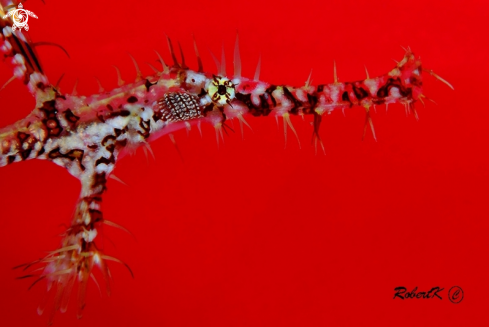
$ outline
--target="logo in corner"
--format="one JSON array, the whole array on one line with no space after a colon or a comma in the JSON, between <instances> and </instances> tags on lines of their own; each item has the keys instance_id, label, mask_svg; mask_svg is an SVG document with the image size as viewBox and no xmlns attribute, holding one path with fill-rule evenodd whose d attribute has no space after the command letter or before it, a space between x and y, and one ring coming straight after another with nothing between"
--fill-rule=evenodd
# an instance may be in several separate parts
<instances>
[{"instance_id":1,"label":"logo in corner","mask_svg":"<svg viewBox=\"0 0 489 327\"><path fill-rule=\"evenodd\" d=\"M17 28L21 31L23 27L27 32L29 29L29 27L27 23L28 21L28 15L37 19L38 17L32 12L28 10L23 9L23 5L19 2L18 9L10 10L4 17L3 15L3 19L5 19L9 16L11 16L13 21L12 31L13 30L14 32Z\"/></svg>"}]
</instances>

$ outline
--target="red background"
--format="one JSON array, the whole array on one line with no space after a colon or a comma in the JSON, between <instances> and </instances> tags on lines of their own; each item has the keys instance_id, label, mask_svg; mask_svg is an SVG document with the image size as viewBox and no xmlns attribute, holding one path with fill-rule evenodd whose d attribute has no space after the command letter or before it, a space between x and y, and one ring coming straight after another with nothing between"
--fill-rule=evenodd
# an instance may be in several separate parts
<instances>
[{"instance_id":1,"label":"red background","mask_svg":"<svg viewBox=\"0 0 489 327\"><path fill-rule=\"evenodd\" d=\"M303 85L312 67L314 84L333 82L333 59L337 63L339 81L364 79L364 64L372 77L389 71L404 53L400 46L410 46L425 64L453 84L455 91L426 75L425 94L438 102L418 107L419 123L399 105L378 107L373 117L379 142L374 142L370 133L361 141L365 113L360 107L326 116L321 130L328 155L315 155L310 143L312 127L298 117L292 118L303 145L301 150L290 132L287 148L273 118L247 118L254 131L245 130L244 141L237 130L218 150L212 126L204 126L202 140L196 129L175 133L184 163L167 137L152 143L156 160L146 159L142 151L119 162L114 174L129 184L129 188L110 179L104 202L105 217L128 228L138 240L114 228L105 228L105 252L126 261L134 271L135 279L120 265L110 264L114 279L112 297L100 296L94 283L90 284L83 320L76 320L74 300L67 313L56 316L58 326L155 326L393 326L488 326L487 301L489 272L487 238L489 159L487 155L489 113L486 104L488 65L487 25L488 9L485 1L297 1L105 1L90 3L49 0L46 4L29 0L24 7L40 17L29 21L32 40L58 42L70 52L71 60L54 46L37 49L45 70L53 83L64 73L61 90L70 93L77 78L79 95L97 93L96 75L108 90L116 86L115 64L127 82L136 76L128 52L136 58L146 75L153 72L143 62L155 62L154 48L170 61L163 33L182 43L189 64L196 69L191 33L196 35L206 70L216 71L208 49L218 54L224 42L230 73L235 34L239 29L244 75L252 78L258 57L262 54L262 80L277 84ZM20 273L10 268L33 260L58 247L60 234L71 220L80 185L65 170L49 162L34 160L0 168L0 250L0 320L2 326L43 326L47 320L35 313L45 289L43 282L28 292L29 281L15 279ZM18 80L0 93L0 126L5 126L27 115L34 106L33 100ZM426 291L436 286L444 287L443 300L392 300L397 285ZM447 291L453 284L464 288L465 299L455 306L447 298ZM11 76L9 66L2 64L0 84Z\"/></svg>"}]
</instances>

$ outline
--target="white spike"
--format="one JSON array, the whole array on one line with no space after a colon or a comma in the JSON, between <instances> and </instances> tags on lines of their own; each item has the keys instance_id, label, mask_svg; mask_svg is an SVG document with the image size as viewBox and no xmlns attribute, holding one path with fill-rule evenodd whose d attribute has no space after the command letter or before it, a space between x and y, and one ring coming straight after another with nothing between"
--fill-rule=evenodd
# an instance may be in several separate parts
<instances>
[{"instance_id":1,"label":"white spike","mask_svg":"<svg viewBox=\"0 0 489 327\"><path fill-rule=\"evenodd\" d=\"M0 88L0 92L2 90L15 79L16 79L16 76L14 75Z\"/></svg>"},{"instance_id":2,"label":"white spike","mask_svg":"<svg viewBox=\"0 0 489 327\"><path fill-rule=\"evenodd\" d=\"M124 232L125 232L132 236L136 242L136 236L132 233L126 228L125 227L115 223L109 220L105 219L104 219L103 223L108 226L117 228Z\"/></svg>"},{"instance_id":3,"label":"white spike","mask_svg":"<svg viewBox=\"0 0 489 327\"><path fill-rule=\"evenodd\" d=\"M191 132L191 125L187 120L185 123L187 134L188 137L189 135L190 130Z\"/></svg>"},{"instance_id":4,"label":"white spike","mask_svg":"<svg viewBox=\"0 0 489 327\"><path fill-rule=\"evenodd\" d=\"M237 116L239 123L242 136L242 139L244 139L244 132L243 125L245 125L253 131L251 127L240 113Z\"/></svg>"},{"instance_id":5,"label":"white spike","mask_svg":"<svg viewBox=\"0 0 489 327\"><path fill-rule=\"evenodd\" d=\"M240 76L241 78L241 69L242 69L241 65L241 61L239 47L239 35L237 31L236 36L236 40L234 52L234 76L239 78Z\"/></svg>"},{"instance_id":6,"label":"white spike","mask_svg":"<svg viewBox=\"0 0 489 327\"><path fill-rule=\"evenodd\" d=\"M374 140L377 142L376 134L374 129L373 122L371 118L370 112L368 107L365 107L366 111L366 119L364 127L364 131L362 139L363 140L365 136L367 127L367 124L369 124L373 135Z\"/></svg>"},{"instance_id":7,"label":"white spike","mask_svg":"<svg viewBox=\"0 0 489 327\"><path fill-rule=\"evenodd\" d=\"M140 81L142 78L142 72L141 72L139 67L136 61L132 55L128 53L128 54L133 62L134 66L135 66L137 75L135 81L136 82Z\"/></svg>"},{"instance_id":8,"label":"white spike","mask_svg":"<svg viewBox=\"0 0 489 327\"><path fill-rule=\"evenodd\" d=\"M220 135L223 142L223 145L224 143L223 129L222 125L220 125L219 130Z\"/></svg>"},{"instance_id":9,"label":"white spike","mask_svg":"<svg viewBox=\"0 0 489 327\"><path fill-rule=\"evenodd\" d=\"M122 184L126 186L128 186L127 184L115 175L114 174L110 174L112 175L109 175L109 179L110 178L116 181L121 183Z\"/></svg>"},{"instance_id":10,"label":"white spike","mask_svg":"<svg viewBox=\"0 0 489 327\"><path fill-rule=\"evenodd\" d=\"M417 112L414 106L410 106L410 108L414 115L416 120L419 121L419 117Z\"/></svg>"},{"instance_id":11,"label":"white spike","mask_svg":"<svg viewBox=\"0 0 489 327\"><path fill-rule=\"evenodd\" d=\"M113 66L116 70L118 78L118 86L120 86L124 85L125 82L122 79L120 71L117 66L113 65Z\"/></svg>"},{"instance_id":12,"label":"white spike","mask_svg":"<svg viewBox=\"0 0 489 327\"><path fill-rule=\"evenodd\" d=\"M169 69L165 62L164 61L159 53L155 50L154 50L158 57L163 68L163 73L169 73Z\"/></svg>"},{"instance_id":13,"label":"white spike","mask_svg":"<svg viewBox=\"0 0 489 327\"><path fill-rule=\"evenodd\" d=\"M102 292L100 286L98 282L93 274L94 273L90 273L90 276L92 280L93 280L96 285L99 292L101 299L102 297Z\"/></svg>"},{"instance_id":14,"label":"white spike","mask_svg":"<svg viewBox=\"0 0 489 327\"><path fill-rule=\"evenodd\" d=\"M334 60L334 82L335 84L338 83L337 72L336 66L336 62Z\"/></svg>"},{"instance_id":15,"label":"white spike","mask_svg":"<svg viewBox=\"0 0 489 327\"><path fill-rule=\"evenodd\" d=\"M148 151L146 147L143 147L143 152L145 156L147 164L149 164L149 160Z\"/></svg>"},{"instance_id":16,"label":"white spike","mask_svg":"<svg viewBox=\"0 0 489 327\"><path fill-rule=\"evenodd\" d=\"M238 114L237 117L239 121L240 121L253 131L251 127L248 123L244 118L242 115L243 114Z\"/></svg>"},{"instance_id":17,"label":"white spike","mask_svg":"<svg viewBox=\"0 0 489 327\"><path fill-rule=\"evenodd\" d=\"M78 95L77 94L77 89L76 91L78 83L78 79L76 79L73 89L72 94L74 96Z\"/></svg>"},{"instance_id":18,"label":"white spike","mask_svg":"<svg viewBox=\"0 0 489 327\"><path fill-rule=\"evenodd\" d=\"M419 99L423 106L424 108L425 106L425 102L424 102L422 94L420 94Z\"/></svg>"},{"instance_id":19,"label":"white spike","mask_svg":"<svg viewBox=\"0 0 489 327\"><path fill-rule=\"evenodd\" d=\"M222 45L221 58L221 62L220 75L222 76L226 76L226 62L224 49L224 45Z\"/></svg>"},{"instance_id":20,"label":"white spike","mask_svg":"<svg viewBox=\"0 0 489 327\"><path fill-rule=\"evenodd\" d=\"M285 113L284 115L283 113L284 125L284 130L286 131L286 127L285 123L287 123L287 124L293 132L294 133L296 137L298 142L299 148L301 148L301 146L299 138L297 133L291 122L289 113ZM285 133L286 136L286 132Z\"/></svg>"},{"instance_id":21,"label":"white spike","mask_svg":"<svg viewBox=\"0 0 489 327\"><path fill-rule=\"evenodd\" d=\"M209 50L210 53L216 65L217 73L218 74L220 74L220 64L217 58L212 52L212 51Z\"/></svg>"},{"instance_id":22,"label":"white spike","mask_svg":"<svg viewBox=\"0 0 489 327\"><path fill-rule=\"evenodd\" d=\"M197 123L197 127L199 131L199 133L202 139L201 121L200 123L200 121Z\"/></svg>"},{"instance_id":23,"label":"white spike","mask_svg":"<svg viewBox=\"0 0 489 327\"><path fill-rule=\"evenodd\" d=\"M151 147L149 143L145 142L144 143L144 148L142 149L147 149L149 151L155 161L155 156Z\"/></svg>"},{"instance_id":24,"label":"white spike","mask_svg":"<svg viewBox=\"0 0 489 327\"><path fill-rule=\"evenodd\" d=\"M434 77L444 83L448 86L453 90L454 90L454 87L447 81L435 73L431 70L425 69L423 67L423 71L427 72Z\"/></svg>"},{"instance_id":25,"label":"white spike","mask_svg":"<svg viewBox=\"0 0 489 327\"><path fill-rule=\"evenodd\" d=\"M168 135L172 143L175 145L177 144L173 134L171 133L168 134Z\"/></svg>"},{"instance_id":26,"label":"white spike","mask_svg":"<svg viewBox=\"0 0 489 327\"><path fill-rule=\"evenodd\" d=\"M216 125L215 126L216 139L217 145L218 150L219 148L220 143L219 138L219 130L221 129L221 125L220 127L221 124L218 124Z\"/></svg>"},{"instance_id":27,"label":"white spike","mask_svg":"<svg viewBox=\"0 0 489 327\"><path fill-rule=\"evenodd\" d=\"M184 162L183 157L178 146L174 136L172 133L169 133L168 135L176 150L179 156L182 161L183 162Z\"/></svg>"},{"instance_id":28,"label":"white spike","mask_svg":"<svg viewBox=\"0 0 489 327\"><path fill-rule=\"evenodd\" d=\"M366 66L363 67L365 67L366 79L370 79L368 71Z\"/></svg>"},{"instance_id":29,"label":"white spike","mask_svg":"<svg viewBox=\"0 0 489 327\"><path fill-rule=\"evenodd\" d=\"M254 81L259 81L260 72L261 68L261 54L260 54L257 65L254 77Z\"/></svg>"},{"instance_id":30,"label":"white spike","mask_svg":"<svg viewBox=\"0 0 489 327\"><path fill-rule=\"evenodd\" d=\"M103 93L105 90L101 84L100 80L96 77L95 78L98 84L99 88L99 93Z\"/></svg>"},{"instance_id":31,"label":"white spike","mask_svg":"<svg viewBox=\"0 0 489 327\"><path fill-rule=\"evenodd\" d=\"M153 65L147 62L146 63L154 72L154 73L159 75L160 74L162 73L156 69Z\"/></svg>"},{"instance_id":32,"label":"white spike","mask_svg":"<svg viewBox=\"0 0 489 327\"><path fill-rule=\"evenodd\" d=\"M305 83L305 87L309 87L311 85L311 81L312 73L313 70L311 69L310 73L306 82Z\"/></svg>"},{"instance_id":33,"label":"white spike","mask_svg":"<svg viewBox=\"0 0 489 327\"><path fill-rule=\"evenodd\" d=\"M287 142L287 125L284 115L283 117L283 123L284 139L284 149L286 148Z\"/></svg>"},{"instance_id":34,"label":"white spike","mask_svg":"<svg viewBox=\"0 0 489 327\"><path fill-rule=\"evenodd\" d=\"M243 122L240 120L239 119L239 123L242 139L243 141L244 139L244 133Z\"/></svg>"},{"instance_id":35,"label":"white spike","mask_svg":"<svg viewBox=\"0 0 489 327\"><path fill-rule=\"evenodd\" d=\"M319 142L323 151L323 154L326 155L325 148L323 143L321 139L316 135L314 135L315 154L316 156L317 154L317 144L319 139Z\"/></svg>"}]
</instances>

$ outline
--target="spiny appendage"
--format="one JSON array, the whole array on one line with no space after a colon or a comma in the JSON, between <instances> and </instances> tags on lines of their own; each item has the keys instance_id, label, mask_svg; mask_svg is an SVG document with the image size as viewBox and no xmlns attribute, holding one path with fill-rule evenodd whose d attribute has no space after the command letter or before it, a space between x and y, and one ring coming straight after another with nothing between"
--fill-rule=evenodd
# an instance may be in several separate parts
<instances>
[{"instance_id":1,"label":"spiny appendage","mask_svg":"<svg viewBox=\"0 0 489 327\"><path fill-rule=\"evenodd\" d=\"M255 116L266 116L270 114L283 117L284 121L284 133L286 138L288 127L297 135L290 119L290 115L314 115L313 129L313 143L320 143L324 152L324 147L319 136L319 128L323 115L337 109L345 109L357 106L365 107L366 113L366 126L370 125L375 139L372 120L370 116L370 109L376 105L394 103L401 103L414 110L414 102L420 97L422 85L420 61L415 59L414 55L409 50L397 67L387 74L379 77L366 79L361 81L341 83L337 80L336 69L334 69L334 83L315 86L311 86L311 75L308 79L305 86L297 88L289 86L271 84L253 81L244 78L231 80L237 85L233 91L233 100L229 103L229 99L225 99L228 106L224 105L224 113L228 116L232 117L231 111L245 108L244 112L250 113Z\"/></svg>"},{"instance_id":2,"label":"spiny appendage","mask_svg":"<svg viewBox=\"0 0 489 327\"><path fill-rule=\"evenodd\" d=\"M107 294L110 295L110 272L106 261L116 261L126 266L132 275L130 268L119 259L105 255L96 243L96 238L101 229L101 225L105 223L111 226L123 228L114 223L104 220L101 209L102 194L105 190L105 174L100 174L93 178L89 187L90 193L82 192L82 197L79 201L72 224L65 232L59 249L51 252L44 258L28 264L19 266L26 270L38 264L46 265L41 274L30 273L19 278L35 277L36 279L30 288L42 280L47 280L47 294L38 309L39 315L44 313L47 303L53 301L54 305L50 309L49 320L51 324L57 311L66 312L73 287L77 282L78 286L77 302L78 307L77 316L81 318L85 303L85 296L89 278L93 279L96 285L100 287L93 273L94 268L98 267L102 274L106 287ZM34 272L40 270L35 268Z\"/></svg>"},{"instance_id":3,"label":"spiny appendage","mask_svg":"<svg viewBox=\"0 0 489 327\"><path fill-rule=\"evenodd\" d=\"M59 119L56 117L55 100L57 94L55 89L50 85L45 76L37 72L33 72L30 76L28 87L35 94L37 102L39 106L30 114L26 118L22 119L10 126L0 129L0 167L17 162L39 157L42 157L45 153L45 145L50 138L61 135L62 130Z\"/></svg>"},{"instance_id":4,"label":"spiny appendage","mask_svg":"<svg viewBox=\"0 0 489 327\"><path fill-rule=\"evenodd\" d=\"M263 116L272 115L284 118L284 131L285 137L289 128L297 135L290 119L291 115L302 115L314 114L313 143L317 146L317 142L324 149L319 133L319 128L323 115L337 109L343 110L356 106L364 107L366 112L365 131L367 126L371 128L374 139L376 139L371 116L371 109L380 104L400 103L415 114L414 104L421 96L422 85L421 62L415 58L411 51L407 50L403 59L390 73L371 79L367 72L367 79L358 82L342 83L338 82L335 66L333 83L313 86L310 75L305 86L299 88L282 85L275 85L259 81L241 77L241 63L238 44L236 43L234 56L235 76L231 78L225 76L225 57L223 52L221 62L213 55L219 75L200 74L184 69L186 75L185 86L178 92L187 93L194 96L196 102L200 107L202 115L185 114L186 108L182 101L176 101L182 103L181 107L183 120L192 121L202 117L216 127L216 135L222 134L222 129L227 119L238 118L242 123L244 114L249 113L255 116ZM177 60L170 41L169 46L174 62L173 70L182 67ZM164 117L173 117L168 114ZM199 71L201 63L199 60Z\"/></svg>"},{"instance_id":5,"label":"spiny appendage","mask_svg":"<svg viewBox=\"0 0 489 327\"><path fill-rule=\"evenodd\" d=\"M430 70L421 69L421 60L416 58L409 48L405 49L405 54L403 58L392 71L379 77L371 78L366 70L366 79L360 81L340 83L336 71L336 65L334 65L333 83L313 86L310 73L304 87L294 87L282 85L275 85L259 81L260 59L254 80L240 77L241 69L241 63L239 55L239 48L236 42L235 51L235 78L229 78L232 88L226 87L227 79L224 75L224 52L220 63L216 57L212 55L220 75L211 78L206 89L207 95L212 100L211 104L200 102L205 108L204 112L206 118L219 116L216 112L222 112L221 118L209 119L218 130L226 119L238 118L241 122L242 116L247 113L257 116L273 115L284 119L284 135L286 140L288 128L297 135L290 119L291 115L314 115L313 130L313 142L317 150L318 142L324 150L324 146L319 135L319 129L323 115L337 109L343 110L358 106L363 107L366 111L363 138L369 126L374 140L377 140L371 114L377 105L397 103L402 104L408 113L412 112L417 120L418 116L414 105L419 99L423 104L422 83L422 71L427 72L453 89L448 82Z\"/></svg>"}]
</instances>

